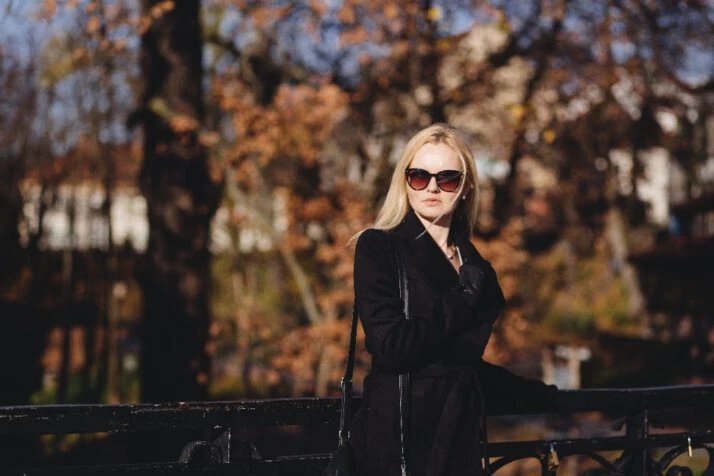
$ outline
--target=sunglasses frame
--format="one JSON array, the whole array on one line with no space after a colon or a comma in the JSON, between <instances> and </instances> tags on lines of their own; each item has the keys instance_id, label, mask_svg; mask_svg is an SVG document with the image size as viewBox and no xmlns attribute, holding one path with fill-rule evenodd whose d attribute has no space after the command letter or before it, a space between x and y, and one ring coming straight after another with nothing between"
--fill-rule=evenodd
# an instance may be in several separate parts
<instances>
[{"instance_id":1,"label":"sunglasses frame","mask_svg":"<svg viewBox=\"0 0 714 476\"><path fill-rule=\"evenodd\" d=\"M432 176L435 180L438 188L443 191L449 193L457 192L464 174L462 171L454 170L443 170L436 173L432 173L420 168L407 168L405 171L405 179L410 188L416 191L420 191L426 189L431 181ZM429 176L429 178L423 188L417 188L411 185L410 172L417 171ZM442 188L440 181L440 174L441 176L441 181L451 180L458 178L458 183L453 190L449 190ZM450 175L445 179L443 173L454 173L457 175Z\"/></svg>"}]
</instances>

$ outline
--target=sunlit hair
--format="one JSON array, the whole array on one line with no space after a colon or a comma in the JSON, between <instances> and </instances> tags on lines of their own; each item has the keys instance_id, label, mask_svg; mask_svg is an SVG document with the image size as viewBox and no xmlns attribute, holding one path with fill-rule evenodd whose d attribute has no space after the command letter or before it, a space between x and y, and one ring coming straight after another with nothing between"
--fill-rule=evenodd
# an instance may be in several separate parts
<instances>
[{"instance_id":1,"label":"sunlit hair","mask_svg":"<svg viewBox=\"0 0 714 476\"><path fill-rule=\"evenodd\" d=\"M410 210L407 194L407 185L405 171L409 166L420 149L427 144L445 144L456 152L462 164L464 179L453 195L453 200L459 202L454 212L454 217L461 216L465 221L469 231L473 230L477 219L478 195L478 177L472 152L466 140L458 130L446 124L436 123L415 134L407 144L394 170L388 192L372 228L384 230L390 230L399 225ZM461 200L465 187L469 187L465 200Z\"/></svg>"}]
</instances>

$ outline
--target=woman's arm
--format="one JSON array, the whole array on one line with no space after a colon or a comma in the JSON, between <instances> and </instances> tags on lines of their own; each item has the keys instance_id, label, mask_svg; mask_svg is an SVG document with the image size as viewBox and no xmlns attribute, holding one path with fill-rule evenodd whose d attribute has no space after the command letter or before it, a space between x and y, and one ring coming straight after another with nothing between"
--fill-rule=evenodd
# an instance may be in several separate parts
<instances>
[{"instance_id":1,"label":"woman's arm","mask_svg":"<svg viewBox=\"0 0 714 476\"><path fill-rule=\"evenodd\" d=\"M481 289L475 320L476 324L458 335L454 342L449 347L447 351L453 359L460 360L466 365L475 363L482 357L492 332L493 326L505 303L505 299L497 279L495 272L489 263L483 259L482 269L487 269L486 278L478 285ZM461 269L465 269L474 264L464 264Z\"/></svg>"},{"instance_id":2,"label":"woman's arm","mask_svg":"<svg viewBox=\"0 0 714 476\"><path fill-rule=\"evenodd\" d=\"M555 385L547 385L542 381L519 376L502 367L481 360L477 366L477 370L487 408L491 411L500 413L515 410L523 412L542 413L540 412L551 413L557 411L556 400L558 389Z\"/></svg>"},{"instance_id":3,"label":"woman's arm","mask_svg":"<svg viewBox=\"0 0 714 476\"><path fill-rule=\"evenodd\" d=\"M457 288L447 291L437 299L428 319L406 319L403 310L403 302L399 294L398 277L392 239L385 231L367 230L360 237L356 245L355 260L355 292L360 316L366 335L367 350L378 359L380 363L396 371L404 371L421 362L451 338L476 324L477 298Z\"/></svg>"}]
</instances>

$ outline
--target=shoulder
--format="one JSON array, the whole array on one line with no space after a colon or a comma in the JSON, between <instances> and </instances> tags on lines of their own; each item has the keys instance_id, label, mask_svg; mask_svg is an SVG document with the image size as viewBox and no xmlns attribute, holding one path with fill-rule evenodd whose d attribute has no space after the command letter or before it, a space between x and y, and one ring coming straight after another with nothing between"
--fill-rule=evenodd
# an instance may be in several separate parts
<instances>
[{"instance_id":1,"label":"shoulder","mask_svg":"<svg viewBox=\"0 0 714 476\"><path fill-rule=\"evenodd\" d=\"M369 228L362 233L359 237L356 244L356 250L358 254L361 251L368 251L387 247L390 243L390 239L389 232L384 230Z\"/></svg>"},{"instance_id":2,"label":"shoulder","mask_svg":"<svg viewBox=\"0 0 714 476\"><path fill-rule=\"evenodd\" d=\"M391 232L377 229L366 229L359 237L355 249L355 270L362 268L391 268L391 265L394 261L394 247L392 240Z\"/></svg>"}]
</instances>

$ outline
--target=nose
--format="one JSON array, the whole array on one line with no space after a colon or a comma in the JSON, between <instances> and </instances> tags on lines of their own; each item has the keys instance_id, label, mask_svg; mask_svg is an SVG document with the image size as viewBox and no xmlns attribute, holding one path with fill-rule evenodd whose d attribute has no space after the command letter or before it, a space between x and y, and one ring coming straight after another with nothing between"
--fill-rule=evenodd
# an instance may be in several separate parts
<instances>
[{"instance_id":1,"label":"nose","mask_svg":"<svg viewBox=\"0 0 714 476\"><path fill-rule=\"evenodd\" d=\"M438 192L439 188L436 181L436 177L435 176L431 176L427 185L426 190L430 192Z\"/></svg>"}]
</instances>

